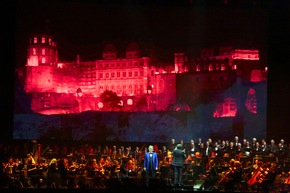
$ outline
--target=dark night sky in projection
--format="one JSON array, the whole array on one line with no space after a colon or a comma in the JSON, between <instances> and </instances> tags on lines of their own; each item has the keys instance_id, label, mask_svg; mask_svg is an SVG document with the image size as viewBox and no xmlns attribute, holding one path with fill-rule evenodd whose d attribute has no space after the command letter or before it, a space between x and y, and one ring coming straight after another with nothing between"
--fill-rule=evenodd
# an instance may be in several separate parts
<instances>
[{"instance_id":1,"label":"dark night sky in projection","mask_svg":"<svg viewBox=\"0 0 290 193\"><path fill-rule=\"evenodd\" d=\"M231 44L232 42L245 43L259 49L264 56L267 49L268 25L268 16L265 9L247 9L231 8L220 6L210 8L206 8L202 6L190 6L186 5L174 6L170 4L139 3L93 3L89 1L70 1L69 3L65 1L47 1L41 2L35 1L21 1L16 8L16 26L17 51L21 56L18 60L17 65L23 65L25 62L25 56L23 52L27 44L28 38L31 33L40 29L48 27L59 44L59 56L60 60L75 60L77 54L80 54L82 60L96 59L100 54L101 43L108 41L127 41L134 40L144 42L155 46L157 54L160 60L173 62L173 52L183 51L193 55L198 55L200 48L208 46L215 46L219 44Z\"/></svg>"}]
</instances>

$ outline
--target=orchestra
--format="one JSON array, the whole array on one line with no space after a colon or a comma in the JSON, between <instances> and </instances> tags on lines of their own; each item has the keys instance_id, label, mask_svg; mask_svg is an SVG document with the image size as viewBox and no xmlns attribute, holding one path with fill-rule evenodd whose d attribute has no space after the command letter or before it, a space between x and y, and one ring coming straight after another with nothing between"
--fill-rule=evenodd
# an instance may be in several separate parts
<instances>
[{"instance_id":1,"label":"orchestra","mask_svg":"<svg viewBox=\"0 0 290 193\"><path fill-rule=\"evenodd\" d=\"M94 187L106 186L106 180L113 178L120 180L120 175L127 178L142 179L144 174L143 169L143 165L144 155L147 149L145 144L132 150L131 146L126 147L108 146L92 148L94 146L83 146L80 152L75 145L72 149L75 152L69 152L68 146L65 151L68 155L63 155L64 150L59 155L55 153L53 149L48 149L45 153L41 152L29 153L24 157L18 157L15 155L9 156L6 161L2 163L2 172L6 177L7 184L19 187L39 187L46 183L47 186L77 188L81 182L85 184L88 178L93 179ZM278 183L278 178L280 183L287 187L290 183L290 172L286 166L288 159L281 160L277 160L278 154L273 155L273 143L270 144L268 154L259 154L257 146L254 146L257 150L250 151L248 142L244 147L241 143L237 143L236 150L236 155L234 152L233 143L229 143L228 149L223 141L219 143L215 142L212 145L211 152L205 153L206 152L202 142L199 144L184 144L187 157L184 164L184 174L194 174L195 180L202 179L206 181L207 188L229 189L236 190L247 189L253 190L261 187L268 188L269 184ZM161 180L165 177L170 180L172 177L172 152L169 147L163 145L154 145L154 150L158 155L160 161L157 175ZM285 149L283 155L289 150ZM276 147L281 149L281 144ZM207 155L207 160L202 157ZM126 171L123 175L121 171ZM163 170L166 174L162 174ZM242 184L240 182L247 182ZM84 148L88 147L88 150Z\"/></svg>"}]
</instances>

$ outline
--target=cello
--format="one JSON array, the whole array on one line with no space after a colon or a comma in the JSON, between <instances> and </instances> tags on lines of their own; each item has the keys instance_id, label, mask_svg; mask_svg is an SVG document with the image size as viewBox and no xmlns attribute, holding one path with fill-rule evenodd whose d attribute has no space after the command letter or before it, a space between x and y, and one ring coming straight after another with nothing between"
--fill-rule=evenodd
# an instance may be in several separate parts
<instances>
[{"instance_id":1,"label":"cello","mask_svg":"<svg viewBox=\"0 0 290 193\"><path fill-rule=\"evenodd\" d=\"M261 182L261 181L260 177L261 178L263 174L262 162L260 161L258 161L257 165L253 166L257 168L255 170L252 175L252 177L248 180L247 184L248 182L248 185L253 185L257 183Z\"/></svg>"}]
</instances>

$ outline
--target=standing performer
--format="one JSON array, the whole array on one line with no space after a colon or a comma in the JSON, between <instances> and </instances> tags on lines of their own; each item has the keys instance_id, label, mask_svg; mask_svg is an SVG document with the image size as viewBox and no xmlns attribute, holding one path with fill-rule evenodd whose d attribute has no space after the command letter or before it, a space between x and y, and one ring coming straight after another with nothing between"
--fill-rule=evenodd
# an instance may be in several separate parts
<instances>
[{"instance_id":1,"label":"standing performer","mask_svg":"<svg viewBox=\"0 0 290 193\"><path fill-rule=\"evenodd\" d=\"M156 175L156 171L158 170L158 156L156 152L153 152L154 147L152 146L154 145L149 145L148 150L149 151L145 153L144 158L144 170L146 173L145 179L146 181L145 183L146 187L149 187L149 183L150 179L155 179Z\"/></svg>"},{"instance_id":2,"label":"standing performer","mask_svg":"<svg viewBox=\"0 0 290 193\"><path fill-rule=\"evenodd\" d=\"M182 144L177 144L176 148L174 149L172 153L173 157L172 164L173 167L174 181L173 181L175 186L181 186L183 185L182 181L183 169L185 161L187 157L185 153L185 150L182 150Z\"/></svg>"}]
</instances>

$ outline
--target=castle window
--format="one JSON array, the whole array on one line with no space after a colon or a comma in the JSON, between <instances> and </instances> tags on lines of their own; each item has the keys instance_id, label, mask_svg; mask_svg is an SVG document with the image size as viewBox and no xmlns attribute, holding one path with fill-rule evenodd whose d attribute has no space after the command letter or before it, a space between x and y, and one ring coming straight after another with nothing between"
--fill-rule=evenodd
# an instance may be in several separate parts
<instances>
[{"instance_id":1,"label":"castle window","mask_svg":"<svg viewBox=\"0 0 290 193\"><path fill-rule=\"evenodd\" d=\"M45 55L45 49L43 47L42 51L42 55Z\"/></svg>"},{"instance_id":2,"label":"castle window","mask_svg":"<svg viewBox=\"0 0 290 193\"><path fill-rule=\"evenodd\" d=\"M126 72L123 72L123 77L126 77Z\"/></svg>"},{"instance_id":3,"label":"castle window","mask_svg":"<svg viewBox=\"0 0 290 193\"><path fill-rule=\"evenodd\" d=\"M51 45L52 41L50 37L49 40L49 45Z\"/></svg>"},{"instance_id":4,"label":"castle window","mask_svg":"<svg viewBox=\"0 0 290 193\"><path fill-rule=\"evenodd\" d=\"M221 71L224 71L225 69L225 64L221 64Z\"/></svg>"},{"instance_id":5,"label":"castle window","mask_svg":"<svg viewBox=\"0 0 290 193\"><path fill-rule=\"evenodd\" d=\"M46 61L45 57L44 56L41 61L43 65Z\"/></svg>"},{"instance_id":6,"label":"castle window","mask_svg":"<svg viewBox=\"0 0 290 193\"><path fill-rule=\"evenodd\" d=\"M36 48L31 49L33 50L33 55L36 55L37 54L36 49Z\"/></svg>"},{"instance_id":7,"label":"castle window","mask_svg":"<svg viewBox=\"0 0 290 193\"><path fill-rule=\"evenodd\" d=\"M132 72L129 72L128 77L132 77Z\"/></svg>"},{"instance_id":8,"label":"castle window","mask_svg":"<svg viewBox=\"0 0 290 193\"><path fill-rule=\"evenodd\" d=\"M133 92L132 85L129 85L129 93L132 94L133 94Z\"/></svg>"},{"instance_id":9,"label":"castle window","mask_svg":"<svg viewBox=\"0 0 290 193\"><path fill-rule=\"evenodd\" d=\"M106 73L106 78L109 78L109 73Z\"/></svg>"},{"instance_id":10,"label":"castle window","mask_svg":"<svg viewBox=\"0 0 290 193\"><path fill-rule=\"evenodd\" d=\"M196 65L196 70L197 72L201 71L200 65Z\"/></svg>"},{"instance_id":11,"label":"castle window","mask_svg":"<svg viewBox=\"0 0 290 193\"><path fill-rule=\"evenodd\" d=\"M140 76L143 76L143 71L140 71Z\"/></svg>"},{"instance_id":12,"label":"castle window","mask_svg":"<svg viewBox=\"0 0 290 193\"><path fill-rule=\"evenodd\" d=\"M115 63L112 63L111 66L113 69L115 67Z\"/></svg>"},{"instance_id":13,"label":"castle window","mask_svg":"<svg viewBox=\"0 0 290 193\"><path fill-rule=\"evenodd\" d=\"M208 70L211 71L213 71L213 65L211 64L209 64Z\"/></svg>"},{"instance_id":14,"label":"castle window","mask_svg":"<svg viewBox=\"0 0 290 193\"><path fill-rule=\"evenodd\" d=\"M42 37L41 41L43 45L45 42L45 37Z\"/></svg>"},{"instance_id":15,"label":"castle window","mask_svg":"<svg viewBox=\"0 0 290 193\"><path fill-rule=\"evenodd\" d=\"M126 67L126 63L122 63L122 67Z\"/></svg>"},{"instance_id":16,"label":"castle window","mask_svg":"<svg viewBox=\"0 0 290 193\"><path fill-rule=\"evenodd\" d=\"M111 78L114 78L115 77L115 73L111 73Z\"/></svg>"},{"instance_id":17,"label":"castle window","mask_svg":"<svg viewBox=\"0 0 290 193\"><path fill-rule=\"evenodd\" d=\"M108 68L109 66L108 62L107 64L106 62L105 67Z\"/></svg>"},{"instance_id":18,"label":"castle window","mask_svg":"<svg viewBox=\"0 0 290 193\"><path fill-rule=\"evenodd\" d=\"M103 64L101 63L99 63L99 68L103 68Z\"/></svg>"},{"instance_id":19,"label":"castle window","mask_svg":"<svg viewBox=\"0 0 290 193\"><path fill-rule=\"evenodd\" d=\"M104 87L102 86L99 87L99 92L102 93L104 92Z\"/></svg>"},{"instance_id":20,"label":"castle window","mask_svg":"<svg viewBox=\"0 0 290 193\"><path fill-rule=\"evenodd\" d=\"M33 43L34 42L36 45L37 41L37 37L34 37Z\"/></svg>"},{"instance_id":21,"label":"castle window","mask_svg":"<svg viewBox=\"0 0 290 193\"><path fill-rule=\"evenodd\" d=\"M135 71L134 74L135 77L139 76L138 75L138 71Z\"/></svg>"},{"instance_id":22,"label":"castle window","mask_svg":"<svg viewBox=\"0 0 290 193\"><path fill-rule=\"evenodd\" d=\"M103 73L99 73L99 78L102 79L103 77Z\"/></svg>"},{"instance_id":23,"label":"castle window","mask_svg":"<svg viewBox=\"0 0 290 193\"><path fill-rule=\"evenodd\" d=\"M120 72L117 72L117 77L120 77Z\"/></svg>"}]
</instances>

